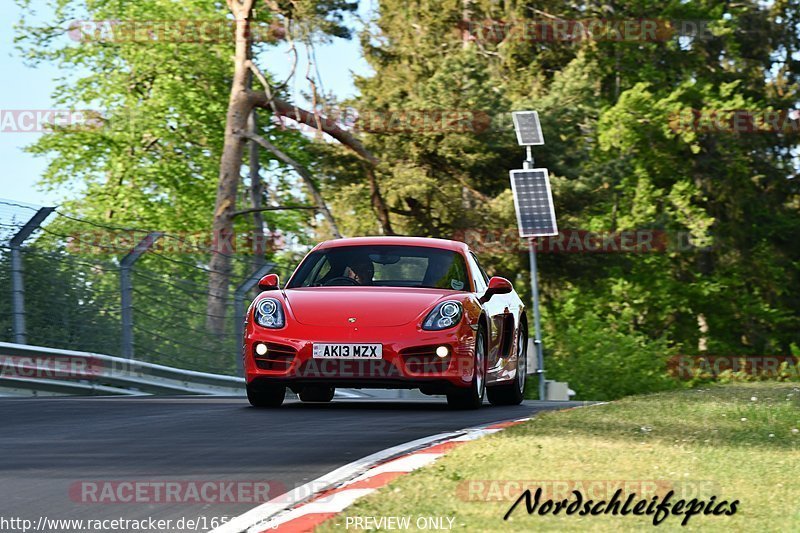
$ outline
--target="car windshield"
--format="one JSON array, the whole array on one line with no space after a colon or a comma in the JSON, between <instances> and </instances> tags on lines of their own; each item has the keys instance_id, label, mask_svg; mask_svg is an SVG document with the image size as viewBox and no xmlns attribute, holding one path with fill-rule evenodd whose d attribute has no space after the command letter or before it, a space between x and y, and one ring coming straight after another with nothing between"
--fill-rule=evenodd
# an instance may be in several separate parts
<instances>
[{"instance_id":1,"label":"car windshield","mask_svg":"<svg viewBox=\"0 0 800 533\"><path fill-rule=\"evenodd\" d=\"M362 245L330 248L313 252L305 259L296 273L288 283L287 288L335 286L376 286L399 287L434 288L462 291L470 291L464 258L455 251L424 247L388 245L368 246Z\"/></svg>"}]
</instances>

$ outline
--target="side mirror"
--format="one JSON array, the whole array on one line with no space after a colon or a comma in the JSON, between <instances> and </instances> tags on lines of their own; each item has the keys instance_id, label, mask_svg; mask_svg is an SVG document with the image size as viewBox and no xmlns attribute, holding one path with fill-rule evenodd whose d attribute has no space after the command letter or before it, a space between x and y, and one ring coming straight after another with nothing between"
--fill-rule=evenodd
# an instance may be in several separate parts
<instances>
[{"instance_id":1,"label":"side mirror","mask_svg":"<svg viewBox=\"0 0 800 533\"><path fill-rule=\"evenodd\" d=\"M279 289L279 275L272 273L266 275L259 280L258 285L259 289L263 291L275 290Z\"/></svg>"},{"instance_id":2,"label":"side mirror","mask_svg":"<svg viewBox=\"0 0 800 533\"><path fill-rule=\"evenodd\" d=\"M490 278L488 287L485 293L480 299L484 302L489 301L494 295L501 294L506 294L513 291L513 287L510 281L504 278L497 276Z\"/></svg>"}]
</instances>

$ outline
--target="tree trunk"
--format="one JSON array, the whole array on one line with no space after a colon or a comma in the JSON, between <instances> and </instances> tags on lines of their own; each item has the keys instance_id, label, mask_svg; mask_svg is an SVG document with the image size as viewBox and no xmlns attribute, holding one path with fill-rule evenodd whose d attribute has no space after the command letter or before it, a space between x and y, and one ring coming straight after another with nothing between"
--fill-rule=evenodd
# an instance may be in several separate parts
<instances>
[{"instance_id":1,"label":"tree trunk","mask_svg":"<svg viewBox=\"0 0 800 533\"><path fill-rule=\"evenodd\" d=\"M249 28L250 16L254 0L227 0L236 21L234 71L227 114L223 149L212 229L212 239L206 323L210 332L218 335L223 334L231 272L231 255L233 251L233 220L232 215L234 211L243 155L244 139L240 134L246 131L248 118L252 107L248 89L251 75L247 66L251 55L251 44Z\"/></svg>"},{"instance_id":2,"label":"tree trunk","mask_svg":"<svg viewBox=\"0 0 800 533\"><path fill-rule=\"evenodd\" d=\"M470 46L471 38L470 32L471 26L471 8L472 0L462 0L462 22L463 26L462 31L462 48L466 49Z\"/></svg>"},{"instance_id":3,"label":"tree trunk","mask_svg":"<svg viewBox=\"0 0 800 533\"><path fill-rule=\"evenodd\" d=\"M265 264L266 242L263 214L261 210L262 204L263 187L260 175L259 146L255 141L248 142L249 154L249 163L250 197L253 210L252 214L253 218L253 233L251 237L248 241L252 243L252 248L247 251L253 253L253 267L256 271ZM251 111L248 126L248 130L254 134L258 134L257 117L256 109Z\"/></svg>"},{"instance_id":4,"label":"tree trunk","mask_svg":"<svg viewBox=\"0 0 800 533\"><path fill-rule=\"evenodd\" d=\"M217 194L212 229L212 239L206 323L209 331L218 335L223 333L231 274L231 255L233 251L233 219L245 141L248 135L248 117L254 107L270 108L279 115L283 115L313 127L318 127L355 152L374 168L380 161L367 150L356 137L326 119L319 124L316 115L290 105L276 98L270 101L265 93L257 93L250 90L251 74L252 43L249 29L251 12L255 0L227 0L228 6L236 20L234 70L227 115ZM372 201L384 233L388 235L394 234L388 216L388 210L381 195L374 174L369 174ZM322 211L337 236L339 232L326 206ZM311 191L318 206L325 206L315 186ZM309 176L300 174L308 184Z\"/></svg>"}]
</instances>

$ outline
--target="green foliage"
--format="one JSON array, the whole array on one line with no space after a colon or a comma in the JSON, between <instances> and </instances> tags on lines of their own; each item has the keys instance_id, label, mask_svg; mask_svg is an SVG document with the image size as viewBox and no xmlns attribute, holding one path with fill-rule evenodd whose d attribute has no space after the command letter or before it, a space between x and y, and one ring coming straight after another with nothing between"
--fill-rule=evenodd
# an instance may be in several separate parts
<instances>
[{"instance_id":1,"label":"green foliage","mask_svg":"<svg viewBox=\"0 0 800 533\"><path fill-rule=\"evenodd\" d=\"M657 500L671 489L676 499L714 502L740 500L739 512L730 516L694 515L684 528L681 516L669 516L658 527L671 530L732 531L745 530L796 531L800 522L794 503L800 495L795 482L796 458L800 447L797 415L800 388L791 384L763 383L722 386L639 396L607 404L539 413L529 421L457 447L431 465L398 478L317 527L318 533L339 533L343 521L365 516L432 516L445 511L458 520L455 524L468 531L554 531L633 532L654 528L652 515L597 513L590 522L562 513L539 512L540 506L529 515L521 501L506 521L503 517L526 489L548 495L556 480L564 480L571 487L607 501L618 487L622 492L620 500L641 498L645 502L654 494ZM604 493L594 489L601 485L593 480L655 480L658 490L642 489L643 483L608 482ZM779 486L789 505L776 505L774 488ZM575 501L566 489L563 497Z\"/></svg>"},{"instance_id":2,"label":"green foliage","mask_svg":"<svg viewBox=\"0 0 800 533\"><path fill-rule=\"evenodd\" d=\"M27 342L34 345L95 352L115 355L119 353L119 327L118 300L113 293L100 291L88 283L88 272L74 269L74 263L69 262L64 251L46 252L42 250L26 250L23 254L23 266L27 282L25 287ZM0 298L0 340L13 343L11 298ZM10 256L6 248L0 251L0 294L11 295Z\"/></svg>"},{"instance_id":3,"label":"green foliage","mask_svg":"<svg viewBox=\"0 0 800 533\"><path fill-rule=\"evenodd\" d=\"M344 24L344 13L353 12L358 8L358 1L336 0L276 0L267 4L278 13L280 13L288 20L296 23L295 31L299 30L297 38L304 40L315 38L327 39L331 36L345 38L351 38L351 29ZM261 8L256 3L256 9Z\"/></svg>"},{"instance_id":4,"label":"green foliage","mask_svg":"<svg viewBox=\"0 0 800 533\"><path fill-rule=\"evenodd\" d=\"M630 395L671 389L677 387L676 382L666 376L666 361L674 351L664 339L654 340L630 328L630 322L623 317L603 316L590 312L578 315L572 315L566 318L558 334L548 337L546 367L548 379L569 382L570 387L577 392L575 399L610 400Z\"/></svg>"},{"instance_id":5,"label":"green foliage","mask_svg":"<svg viewBox=\"0 0 800 533\"><path fill-rule=\"evenodd\" d=\"M88 124L55 128L28 148L32 153L48 157L49 165L39 185L64 193L63 210L96 222L125 227L143 227L175 232L208 232L213 213L233 66L234 45L231 16L224 2L157 0L133 1L100 0L51 0L52 20L42 25L37 17L26 17L18 24L17 45L29 63L50 62L65 73L52 94L60 106L86 112ZM346 35L342 14L353 9L353 3L340 0L285 2L277 13L257 8L253 35L269 36L271 27L292 20L296 31L307 30L314 39L328 32ZM288 205L305 203L305 195L298 192L296 177L262 149L261 162L270 201ZM310 142L295 130L274 127L269 111L260 112L261 133L301 163L310 164L305 152ZM270 213L264 216L271 227L303 235L308 231L307 213ZM207 23L207 38L193 40L192 26ZM121 29L112 30L112 21L124 21L141 32L130 34ZM237 217L237 231L248 231L251 224L246 217ZM255 44L256 53L275 45L268 38ZM155 38L145 38L147 24L157 24ZM242 209L250 206L245 194L241 195ZM160 30L166 30L167 38L157 39ZM17 0L29 8L27 0Z\"/></svg>"},{"instance_id":6,"label":"green foliage","mask_svg":"<svg viewBox=\"0 0 800 533\"><path fill-rule=\"evenodd\" d=\"M55 39L78 20L96 21L92 26L109 29L108 20L139 21L224 20L225 10L219 4L197 1L179 4L168 0L149 0L145 2L115 2L100 0L89 3L59 0L49 29L20 23L17 42L32 63L49 60L66 73L52 95L60 105L85 112L92 117L89 125L59 127L29 147L32 153L50 156L50 162L41 183L50 190L74 190L64 205L71 211L97 220L124 225L156 227L176 231L196 230L207 226L213 204L225 113L225 94L232 72L230 43L135 40L114 33L115 38L96 39L91 28L77 40Z\"/></svg>"},{"instance_id":7,"label":"green foliage","mask_svg":"<svg viewBox=\"0 0 800 533\"><path fill-rule=\"evenodd\" d=\"M388 110L451 109L466 106L492 115L491 131L448 132L421 131L411 135L365 134L366 143L390 162L380 176L396 225L406 233L437 236L453 229L514 230L514 220L499 205L509 206L507 170L518 167L523 153L516 147L508 111L520 109L538 109L547 144L535 150L537 166L549 167L560 229L605 232L644 230L665 236L667 248L658 253L541 254L540 261L545 337L558 377L569 381L582 398L611 398L664 386L664 354L705 349L718 354L785 354L798 339L800 294L799 249L788 241L800 228L800 196L796 176L796 134L753 134L697 129L685 118L692 110L779 109L794 108L798 95L797 59L781 60L786 51L798 49L798 7L788 2L723 4L702 1L650 3L633 0L614 5L614 19L711 20L708 34L634 42L589 39L574 41L481 38L478 32L465 42L458 22L502 21L518 28L550 17L585 20L609 18L606 6L585 4L579 12L566 2L525 3L469 2L382 2L379 19L361 38L376 75L357 80L362 108ZM525 248L493 248L483 259L490 270L511 278L526 301L529 297Z\"/></svg>"}]
</instances>

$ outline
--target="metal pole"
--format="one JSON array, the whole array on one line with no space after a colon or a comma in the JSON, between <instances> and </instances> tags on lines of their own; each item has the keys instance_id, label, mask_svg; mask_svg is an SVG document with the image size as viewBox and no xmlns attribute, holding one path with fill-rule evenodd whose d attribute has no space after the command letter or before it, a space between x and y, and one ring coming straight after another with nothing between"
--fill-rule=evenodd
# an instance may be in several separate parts
<instances>
[{"instance_id":1,"label":"metal pole","mask_svg":"<svg viewBox=\"0 0 800 533\"><path fill-rule=\"evenodd\" d=\"M252 289L263 276L271 272L275 265L274 263L266 263L258 269L240 285L236 289L234 293L234 329L236 342L242 342L244 335L244 301L246 293ZM242 376L244 375L243 361L241 357L237 357L237 375Z\"/></svg>"},{"instance_id":2,"label":"metal pole","mask_svg":"<svg viewBox=\"0 0 800 533\"><path fill-rule=\"evenodd\" d=\"M24 295L23 264L21 254L21 247L23 243L55 209L54 207L45 207L38 210L34 215L14 236L10 241L11 276L12 294L13 334L14 342L18 344L27 344L26 334L25 313Z\"/></svg>"},{"instance_id":3,"label":"metal pole","mask_svg":"<svg viewBox=\"0 0 800 533\"><path fill-rule=\"evenodd\" d=\"M120 267L121 325L121 356L132 360L134 356L133 343L133 321L131 268L122 264Z\"/></svg>"},{"instance_id":4,"label":"metal pole","mask_svg":"<svg viewBox=\"0 0 800 533\"><path fill-rule=\"evenodd\" d=\"M21 251L19 246L11 246L10 252L11 266L12 299L13 315L13 334L14 342L18 344L26 344L26 335L23 274L23 269L21 257Z\"/></svg>"},{"instance_id":5,"label":"metal pole","mask_svg":"<svg viewBox=\"0 0 800 533\"><path fill-rule=\"evenodd\" d=\"M131 276L132 269L134 264L144 252L146 252L164 234L161 232L151 232L134 247L120 262L120 295L121 331L121 356L133 360L134 354L133 315L133 296Z\"/></svg>"},{"instance_id":6,"label":"metal pole","mask_svg":"<svg viewBox=\"0 0 800 533\"><path fill-rule=\"evenodd\" d=\"M533 302L535 335L534 344L536 349L537 361L537 368L539 391L539 399L544 401L546 396L545 385L545 373L543 359L543 344L541 338L540 316L538 282L538 277L535 239L531 237L529 250L531 277L532 296Z\"/></svg>"}]
</instances>

